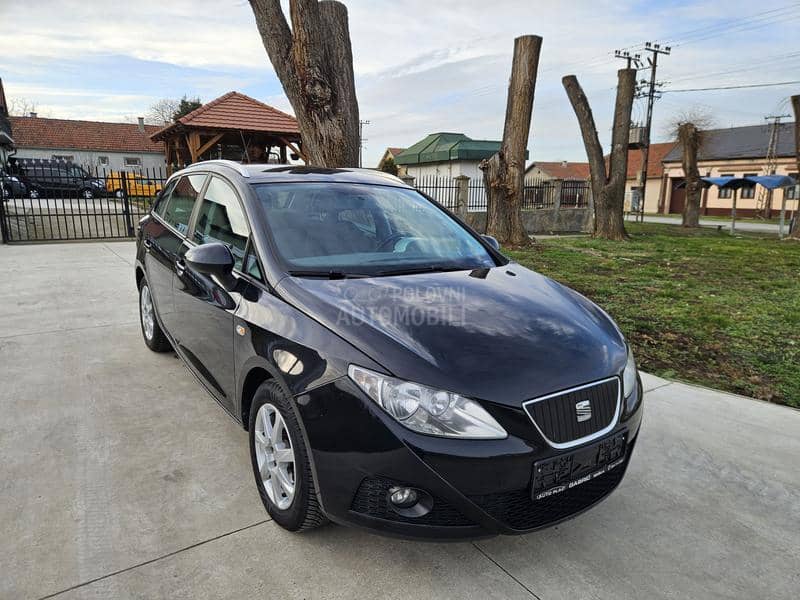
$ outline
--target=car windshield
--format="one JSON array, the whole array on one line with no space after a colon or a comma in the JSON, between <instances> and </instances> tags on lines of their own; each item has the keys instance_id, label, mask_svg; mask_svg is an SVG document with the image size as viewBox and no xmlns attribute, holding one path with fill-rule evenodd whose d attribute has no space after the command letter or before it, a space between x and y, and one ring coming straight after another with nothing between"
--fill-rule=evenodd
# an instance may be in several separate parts
<instances>
[{"instance_id":1,"label":"car windshield","mask_svg":"<svg viewBox=\"0 0 800 600\"><path fill-rule=\"evenodd\" d=\"M265 210L266 220L277 250L292 274L307 276L372 276L402 273L483 268L496 266L494 259L478 240L448 215L416 191L397 187L342 183L289 183L285 184L255 184L254 188Z\"/></svg>"}]
</instances>

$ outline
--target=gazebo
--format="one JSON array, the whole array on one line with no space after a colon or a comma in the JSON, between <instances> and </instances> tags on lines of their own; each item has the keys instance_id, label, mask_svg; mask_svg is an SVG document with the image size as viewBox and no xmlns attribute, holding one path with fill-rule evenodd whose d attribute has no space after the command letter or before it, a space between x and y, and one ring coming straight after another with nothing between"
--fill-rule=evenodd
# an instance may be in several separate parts
<instances>
[{"instance_id":1,"label":"gazebo","mask_svg":"<svg viewBox=\"0 0 800 600\"><path fill-rule=\"evenodd\" d=\"M223 158L244 162L288 162L287 149L299 158L305 160L297 121L294 117L239 92L233 91L207 103L150 136L151 140L164 142L167 166L183 166L206 159Z\"/></svg>"}]
</instances>

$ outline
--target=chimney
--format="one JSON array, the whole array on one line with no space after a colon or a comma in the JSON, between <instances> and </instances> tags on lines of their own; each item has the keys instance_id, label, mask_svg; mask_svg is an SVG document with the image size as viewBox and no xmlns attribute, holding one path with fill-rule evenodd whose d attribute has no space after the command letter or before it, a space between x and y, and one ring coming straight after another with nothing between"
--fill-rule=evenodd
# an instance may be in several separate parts
<instances>
[{"instance_id":1,"label":"chimney","mask_svg":"<svg viewBox=\"0 0 800 600\"><path fill-rule=\"evenodd\" d=\"M37 113L35 112L30 112L29 114L30 118L35 118L37 117Z\"/></svg>"},{"instance_id":2,"label":"chimney","mask_svg":"<svg viewBox=\"0 0 800 600\"><path fill-rule=\"evenodd\" d=\"M564 169L565 168L568 166L568 161L562 161L561 165Z\"/></svg>"},{"instance_id":3,"label":"chimney","mask_svg":"<svg viewBox=\"0 0 800 600\"><path fill-rule=\"evenodd\" d=\"M145 117L138 117L138 128L141 133L145 133L144 118Z\"/></svg>"}]
</instances>

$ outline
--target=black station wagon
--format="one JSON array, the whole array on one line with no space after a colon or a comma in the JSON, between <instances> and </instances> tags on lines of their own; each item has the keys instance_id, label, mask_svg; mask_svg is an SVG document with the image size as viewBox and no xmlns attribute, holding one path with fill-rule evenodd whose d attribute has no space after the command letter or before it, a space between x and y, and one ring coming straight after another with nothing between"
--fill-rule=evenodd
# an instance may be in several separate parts
<instances>
[{"instance_id":1,"label":"black station wagon","mask_svg":"<svg viewBox=\"0 0 800 600\"><path fill-rule=\"evenodd\" d=\"M494 239L481 236L437 203L392 176L369 170L240 164L226 161L200 162L173 175L139 228L136 269L143 340L153 351L175 351L212 396L247 432L255 481L268 513L284 528L297 532L332 521L401 536L437 539L523 533L554 524L578 514L605 498L622 480L636 440L642 416L642 387L631 352L617 326L604 311L571 289L505 258Z\"/></svg>"}]
</instances>

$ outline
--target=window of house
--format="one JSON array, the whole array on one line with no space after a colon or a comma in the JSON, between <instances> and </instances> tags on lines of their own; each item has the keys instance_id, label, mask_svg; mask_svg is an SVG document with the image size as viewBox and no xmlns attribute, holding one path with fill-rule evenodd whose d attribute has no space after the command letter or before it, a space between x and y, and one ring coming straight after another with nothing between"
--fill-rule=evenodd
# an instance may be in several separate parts
<instances>
[{"instance_id":1,"label":"window of house","mask_svg":"<svg viewBox=\"0 0 800 600\"><path fill-rule=\"evenodd\" d=\"M732 197L732 189L728 188L720 188L718 196L720 199L728 199ZM720 177L733 177L735 174L721 174Z\"/></svg>"},{"instance_id":2,"label":"window of house","mask_svg":"<svg viewBox=\"0 0 800 600\"><path fill-rule=\"evenodd\" d=\"M138 157L123 157L123 163L125 167L141 167L141 159Z\"/></svg>"},{"instance_id":3,"label":"window of house","mask_svg":"<svg viewBox=\"0 0 800 600\"><path fill-rule=\"evenodd\" d=\"M53 156L52 154L52 160L68 162L73 162L74 160L74 155L58 155L54 154Z\"/></svg>"},{"instance_id":4,"label":"window of house","mask_svg":"<svg viewBox=\"0 0 800 600\"><path fill-rule=\"evenodd\" d=\"M180 233L185 235L188 231L188 225L195 201L204 182L206 176L201 174L182 176L175 185L169 198L166 203L162 216L165 222L172 226Z\"/></svg>"},{"instance_id":5,"label":"window of house","mask_svg":"<svg viewBox=\"0 0 800 600\"><path fill-rule=\"evenodd\" d=\"M756 184L749 184L741 188L741 192L740 197L743 199L751 199L755 198L755 192ZM743 177L753 177L757 175L757 173L745 173Z\"/></svg>"},{"instance_id":6,"label":"window of house","mask_svg":"<svg viewBox=\"0 0 800 600\"><path fill-rule=\"evenodd\" d=\"M109 160L108 156L99 156L98 159L98 165L101 166L108 166L109 164Z\"/></svg>"},{"instance_id":7,"label":"window of house","mask_svg":"<svg viewBox=\"0 0 800 600\"><path fill-rule=\"evenodd\" d=\"M242 265L249 235L249 228L237 194L229 184L220 178L212 176L205 193L198 215L192 239L199 244L218 242L224 243L230 248L235 260L234 268L242 271Z\"/></svg>"},{"instance_id":8,"label":"window of house","mask_svg":"<svg viewBox=\"0 0 800 600\"><path fill-rule=\"evenodd\" d=\"M792 200L796 199L800 196L799 192L800 184L790 187L784 188L785 199ZM790 173L789 175L797 181L798 179L798 173Z\"/></svg>"}]
</instances>

